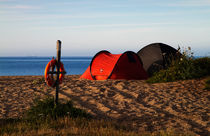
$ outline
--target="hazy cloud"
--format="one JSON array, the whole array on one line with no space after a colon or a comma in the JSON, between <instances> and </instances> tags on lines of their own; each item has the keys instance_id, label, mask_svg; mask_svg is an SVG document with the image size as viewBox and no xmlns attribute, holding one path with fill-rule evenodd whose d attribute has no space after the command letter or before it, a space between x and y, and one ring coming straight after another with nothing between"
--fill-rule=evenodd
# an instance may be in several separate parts
<instances>
[{"instance_id":1,"label":"hazy cloud","mask_svg":"<svg viewBox=\"0 0 210 136\"><path fill-rule=\"evenodd\" d=\"M181 1L174 1L170 3L167 3L166 6L178 6L181 7L179 6L184 7L193 7L206 6L210 6L210 0L183 0Z\"/></svg>"},{"instance_id":2,"label":"hazy cloud","mask_svg":"<svg viewBox=\"0 0 210 136\"><path fill-rule=\"evenodd\" d=\"M16 6L12 6L8 8L17 9L39 9L41 8L37 6L25 5L14 5Z\"/></svg>"}]
</instances>

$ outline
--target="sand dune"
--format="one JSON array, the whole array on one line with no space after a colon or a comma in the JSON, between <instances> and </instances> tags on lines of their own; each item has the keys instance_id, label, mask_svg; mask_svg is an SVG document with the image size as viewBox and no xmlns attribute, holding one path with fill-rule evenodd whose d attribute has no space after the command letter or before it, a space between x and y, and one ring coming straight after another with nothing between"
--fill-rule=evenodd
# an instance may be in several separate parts
<instances>
[{"instance_id":1,"label":"sand dune","mask_svg":"<svg viewBox=\"0 0 210 136\"><path fill-rule=\"evenodd\" d=\"M78 75L73 76L66 76L62 86L61 84L60 98L64 100L67 99L71 99L76 106L86 110L97 118L100 118L119 121L121 123L125 123L135 128L140 131L154 131L170 129L179 131L192 132L198 135L208 135L210 130L210 125L209 118L210 114L209 101L210 98L209 91L203 89L204 87L204 80L191 80L174 82L168 83L148 84L140 80L112 80L100 81L80 80ZM54 95L54 90L46 85L42 76L18 76L10 77L4 76L6 77L0 77L0 118L9 118L20 117L24 110L29 108L35 98L43 98L46 96Z\"/></svg>"}]
</instances>

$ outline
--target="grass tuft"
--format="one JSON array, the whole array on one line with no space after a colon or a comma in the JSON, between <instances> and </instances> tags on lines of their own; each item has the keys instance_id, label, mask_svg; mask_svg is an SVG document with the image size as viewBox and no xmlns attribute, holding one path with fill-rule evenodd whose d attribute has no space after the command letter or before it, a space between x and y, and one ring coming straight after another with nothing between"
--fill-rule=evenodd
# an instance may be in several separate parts
<instances>
[{"instance_id":1,"label":"grass tuft","mask_svg":"<svg viewBox=\"0 0 210 136\"><path fill-rule=\"evenodd\" d=\"M59 101L58 105L55 105L54 100L54 98L50 97L43 100L36 100L34 106L31 107L25 114L25 119L30 120L38 120L55 119L61 117L63 117L68 116L73 118L80 117L90 118L91 116L88 114L83 110L73 107L72 101L68 101L65 103L60 103Z\"/></svg>"},{"instance_id":2,"label":"grass tuft","mask_svg":"<svg viewBox=\"0 0 210 136\"><path fill-rule=\"evenodd\" d=\"M41 84L45 83L45 79L42 77L43 78L39 78L33 81L32 80L32 84L37 85L37 84Z\"/></svg>"}]
</instances>

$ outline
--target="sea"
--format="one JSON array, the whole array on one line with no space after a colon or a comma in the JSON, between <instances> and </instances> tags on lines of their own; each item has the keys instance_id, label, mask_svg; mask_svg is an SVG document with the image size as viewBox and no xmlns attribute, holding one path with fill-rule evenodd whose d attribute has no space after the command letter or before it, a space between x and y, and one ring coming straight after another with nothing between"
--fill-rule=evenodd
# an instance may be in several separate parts
<instances>
[{"instance_id":1,"label":"sea","mask_svg":"<svg viewBox=\"0 0 210 136\"><path fill-rule=\"evenodd\" d=\"M0 57L0 76L16 76L35 75L44 75L45 68L48 63L52 58L50 57ZM66 57L61 57L61 61L64 65L64 68L67 73L67 75L79 75L83 74L88 67L91 62L92 58L91 56L79 56L81 57L76 56L68 57L64 56ZM203 56L197 56L194 58L199 58Z\"/></svg>"},{"instance_id":2,"label":"sea","mask_svg":"<svg viewBox=\"0 0 210 136\"><path fill-rule=\"evenodd\" d=\"M0 76L17 76L36 75L44 75L45 68L48 63L52 58L50 57L0 57ZM67 73L67 75L79 75L83 74L88 67L92 59L93 58L89 56L85 57L81 56L83 57L61 57L61 61L64 65L64 68Z\"/></svg>"}]
</instances>

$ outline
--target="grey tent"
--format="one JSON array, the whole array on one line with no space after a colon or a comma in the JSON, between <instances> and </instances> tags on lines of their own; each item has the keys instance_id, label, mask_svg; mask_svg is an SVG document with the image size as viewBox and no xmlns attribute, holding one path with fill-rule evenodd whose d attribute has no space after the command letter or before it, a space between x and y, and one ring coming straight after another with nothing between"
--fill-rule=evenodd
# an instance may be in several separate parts
<instances>
[{"instance_id":1,"label":"grey tent","mask_svg":"<svg viewBox=\"0 0 210 136\"><path fill-rule=\"evenodd\" d=\"M152 76L154 72L160 71L159 70L167 67L170 63L172 58L176 58L178 55L179 54L177 50L170 46L162 43L153 43L143 47L140 51L139 49L138 53L137 53L141 60L142 60L144 69L146 70L149 76Z\"/></svg>"}]
</instances>

